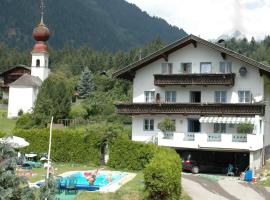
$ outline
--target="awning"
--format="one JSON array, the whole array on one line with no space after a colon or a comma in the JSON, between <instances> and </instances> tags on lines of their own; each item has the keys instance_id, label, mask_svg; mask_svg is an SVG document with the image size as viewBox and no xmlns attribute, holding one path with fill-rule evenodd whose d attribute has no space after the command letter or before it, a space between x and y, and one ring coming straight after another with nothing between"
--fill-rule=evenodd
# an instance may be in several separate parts
<instances>
[{"instance_id":1,"label":"awning","mask_svg":"<svg viewBox=\"0 0 270 200\"><path fill-rule=\"evenodd\" d=\"M200 123L216 123L233 124L238 124L242 123L249 124L255 124L255 117L202 117L199 119Z\"/></svg>"}]
</instances>

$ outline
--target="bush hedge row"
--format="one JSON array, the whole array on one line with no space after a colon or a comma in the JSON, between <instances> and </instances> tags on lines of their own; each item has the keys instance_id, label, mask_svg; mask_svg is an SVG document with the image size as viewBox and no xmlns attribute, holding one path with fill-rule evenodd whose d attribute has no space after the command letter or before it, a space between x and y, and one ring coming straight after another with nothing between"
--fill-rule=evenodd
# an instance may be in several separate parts
<instances>
[{"instance_id":1,"label":"bush hedge row","mask_svg":"<svg viewBox=\"0 0 270 200\"><path fill-rule=\"evenodd\" d=\"M51 154L53 161L58 162L90 163L96 165L100 163L101 149L100 149L103 144L109 142L109 143L117 138L128 137L127 130L117 125L103 125L93 125L86 128L88 129L54 129L52 139L52 152ZM49 129L16 129L12 132L14 136L18 136L26 139L30 144L29 146L21 149L20 150L25 153L33 152L40 153L44 153L48 151Z\"/></svg>"},{"instance_id":2,"label":"bush hedge row","mask_svg":"<svg viewBox=\"0 0 270 200\"><path fill-rule=\"evenodd\" d=\"M138 142L122 139L118 140L116 140L112 145L110 149L108 166L118 169L139 170L143 169L149 162L154 155L154 154L157 149L156 145L150 144L146 144L139 142Z\"/></svg>"},{"instance_id":3,"label":"bush hedge row","mask_svg":"<svg viewBox=\"0 0 270 200\"><path fill-rule=\"evenodd\" d=\"M157 200L179 200L181 193L181 163L179 155L177 154L175 150L171 149L160 148L156 153L144 170L145 190L146 195L146 199Z\"/></svg>"}]
</instances>

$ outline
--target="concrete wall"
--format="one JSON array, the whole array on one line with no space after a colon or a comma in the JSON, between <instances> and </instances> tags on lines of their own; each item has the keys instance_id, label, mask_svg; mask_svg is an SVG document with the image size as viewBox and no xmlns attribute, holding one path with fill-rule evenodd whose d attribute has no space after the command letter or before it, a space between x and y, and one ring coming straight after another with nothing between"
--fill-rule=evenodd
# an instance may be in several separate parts
<instances>
[{"instance_id":1,"label":"concrete wall","mask_svg":"<svg viewBox=\"0 0 270 200\"><path fill-rule=\"evenodd\" d=\"M264 92L263 82L263 78L259 74L258 69L241 62L231 57L227 56L227 60L232 62L232 72L236 74L235 83L234 87L214 86L200 87L194 86L180 87L174 86L158 87L154 85L154 79L153 74L161 74L161 69L162 63L165 63L164 59L160 59L137 71L133 83L133 102L144 102L144 91L154 91L161 94L161 101L164 101L165 91L177 91L177 102L189 102L190 98L189 91L202 91L201 98L202 102L214 102L214 92L217 90L223 90L227 91L227 103L238 103L238 90L250 90L253 97L263 96ZM193 45L189 45L169 55L168 60L169 63L173 63L173 73L180 73L180 69L181 63L186 62L192 62L192 73L200 73L200 62L212 62L212 73L219 73L219 66L221 61L224 61L222 57L219 52L198 44L197 48L194 48ZM248 71L247 75L243 77L239 75L239 70L242 66L246 67Z\"/></svg>"},{"instance_id":2,"label":"concrete wall","mask_svg":"<svg viewBox=\"0 0 270 200\"><path fill-rule=\"evenodd\" d=\"M31 87L17 86L11 86L9 89L9 94L8 113L8 118L13 118L18 116L18 112L21 110L25 113L30 112L32 109L37 96L33 95L36 93L36 89Z\"/></svg>"},{"instance_id":3,"label":"concrete wall","mask_svg":"<svg viewBox=\"0 0 270 200\"><path fill-rule=\"evenodd\" d=\"M251 169L256 171L257 170L261 168L263 163L262 158L262 151L261 149L256 151L251 151L250 154L250 167Z\"/></svg>"}]
</instances>

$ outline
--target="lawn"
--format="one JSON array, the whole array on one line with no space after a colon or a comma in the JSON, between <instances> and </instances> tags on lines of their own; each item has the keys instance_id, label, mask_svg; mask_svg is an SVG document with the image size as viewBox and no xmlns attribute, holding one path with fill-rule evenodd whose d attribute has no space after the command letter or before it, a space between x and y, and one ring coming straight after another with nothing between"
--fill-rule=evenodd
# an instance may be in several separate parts
<instances>
[{"instance_id":1,"label":"lawn","mask_svg":"<svg viewBox=\"0 0 270 200\"><path fill-rule=\"evenodd\" d=\"M1 118L0 119L0 131L1 131L8 134L9 132L10 134L12 130L15 126L16 122L17 121L13 119Z\"/></svg>"}]
</instances>

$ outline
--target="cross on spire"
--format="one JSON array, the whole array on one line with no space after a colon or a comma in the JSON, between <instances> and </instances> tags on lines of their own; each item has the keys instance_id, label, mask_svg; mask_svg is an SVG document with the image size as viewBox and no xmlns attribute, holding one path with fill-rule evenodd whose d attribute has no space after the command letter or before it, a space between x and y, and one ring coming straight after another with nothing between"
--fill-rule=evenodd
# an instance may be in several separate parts
<instances>
[{"instance_id":1,"label":"cross on spire","mask_svg":"<svg viewBox=\"0 0 270 200\"><path fill-rule=\"evenodd\" d=\"M44 24L43 20L44 16L45 5L44 4L44 0L41 0L40 4L41 14L41 24Z\"/></svg>"}]
</instances>

